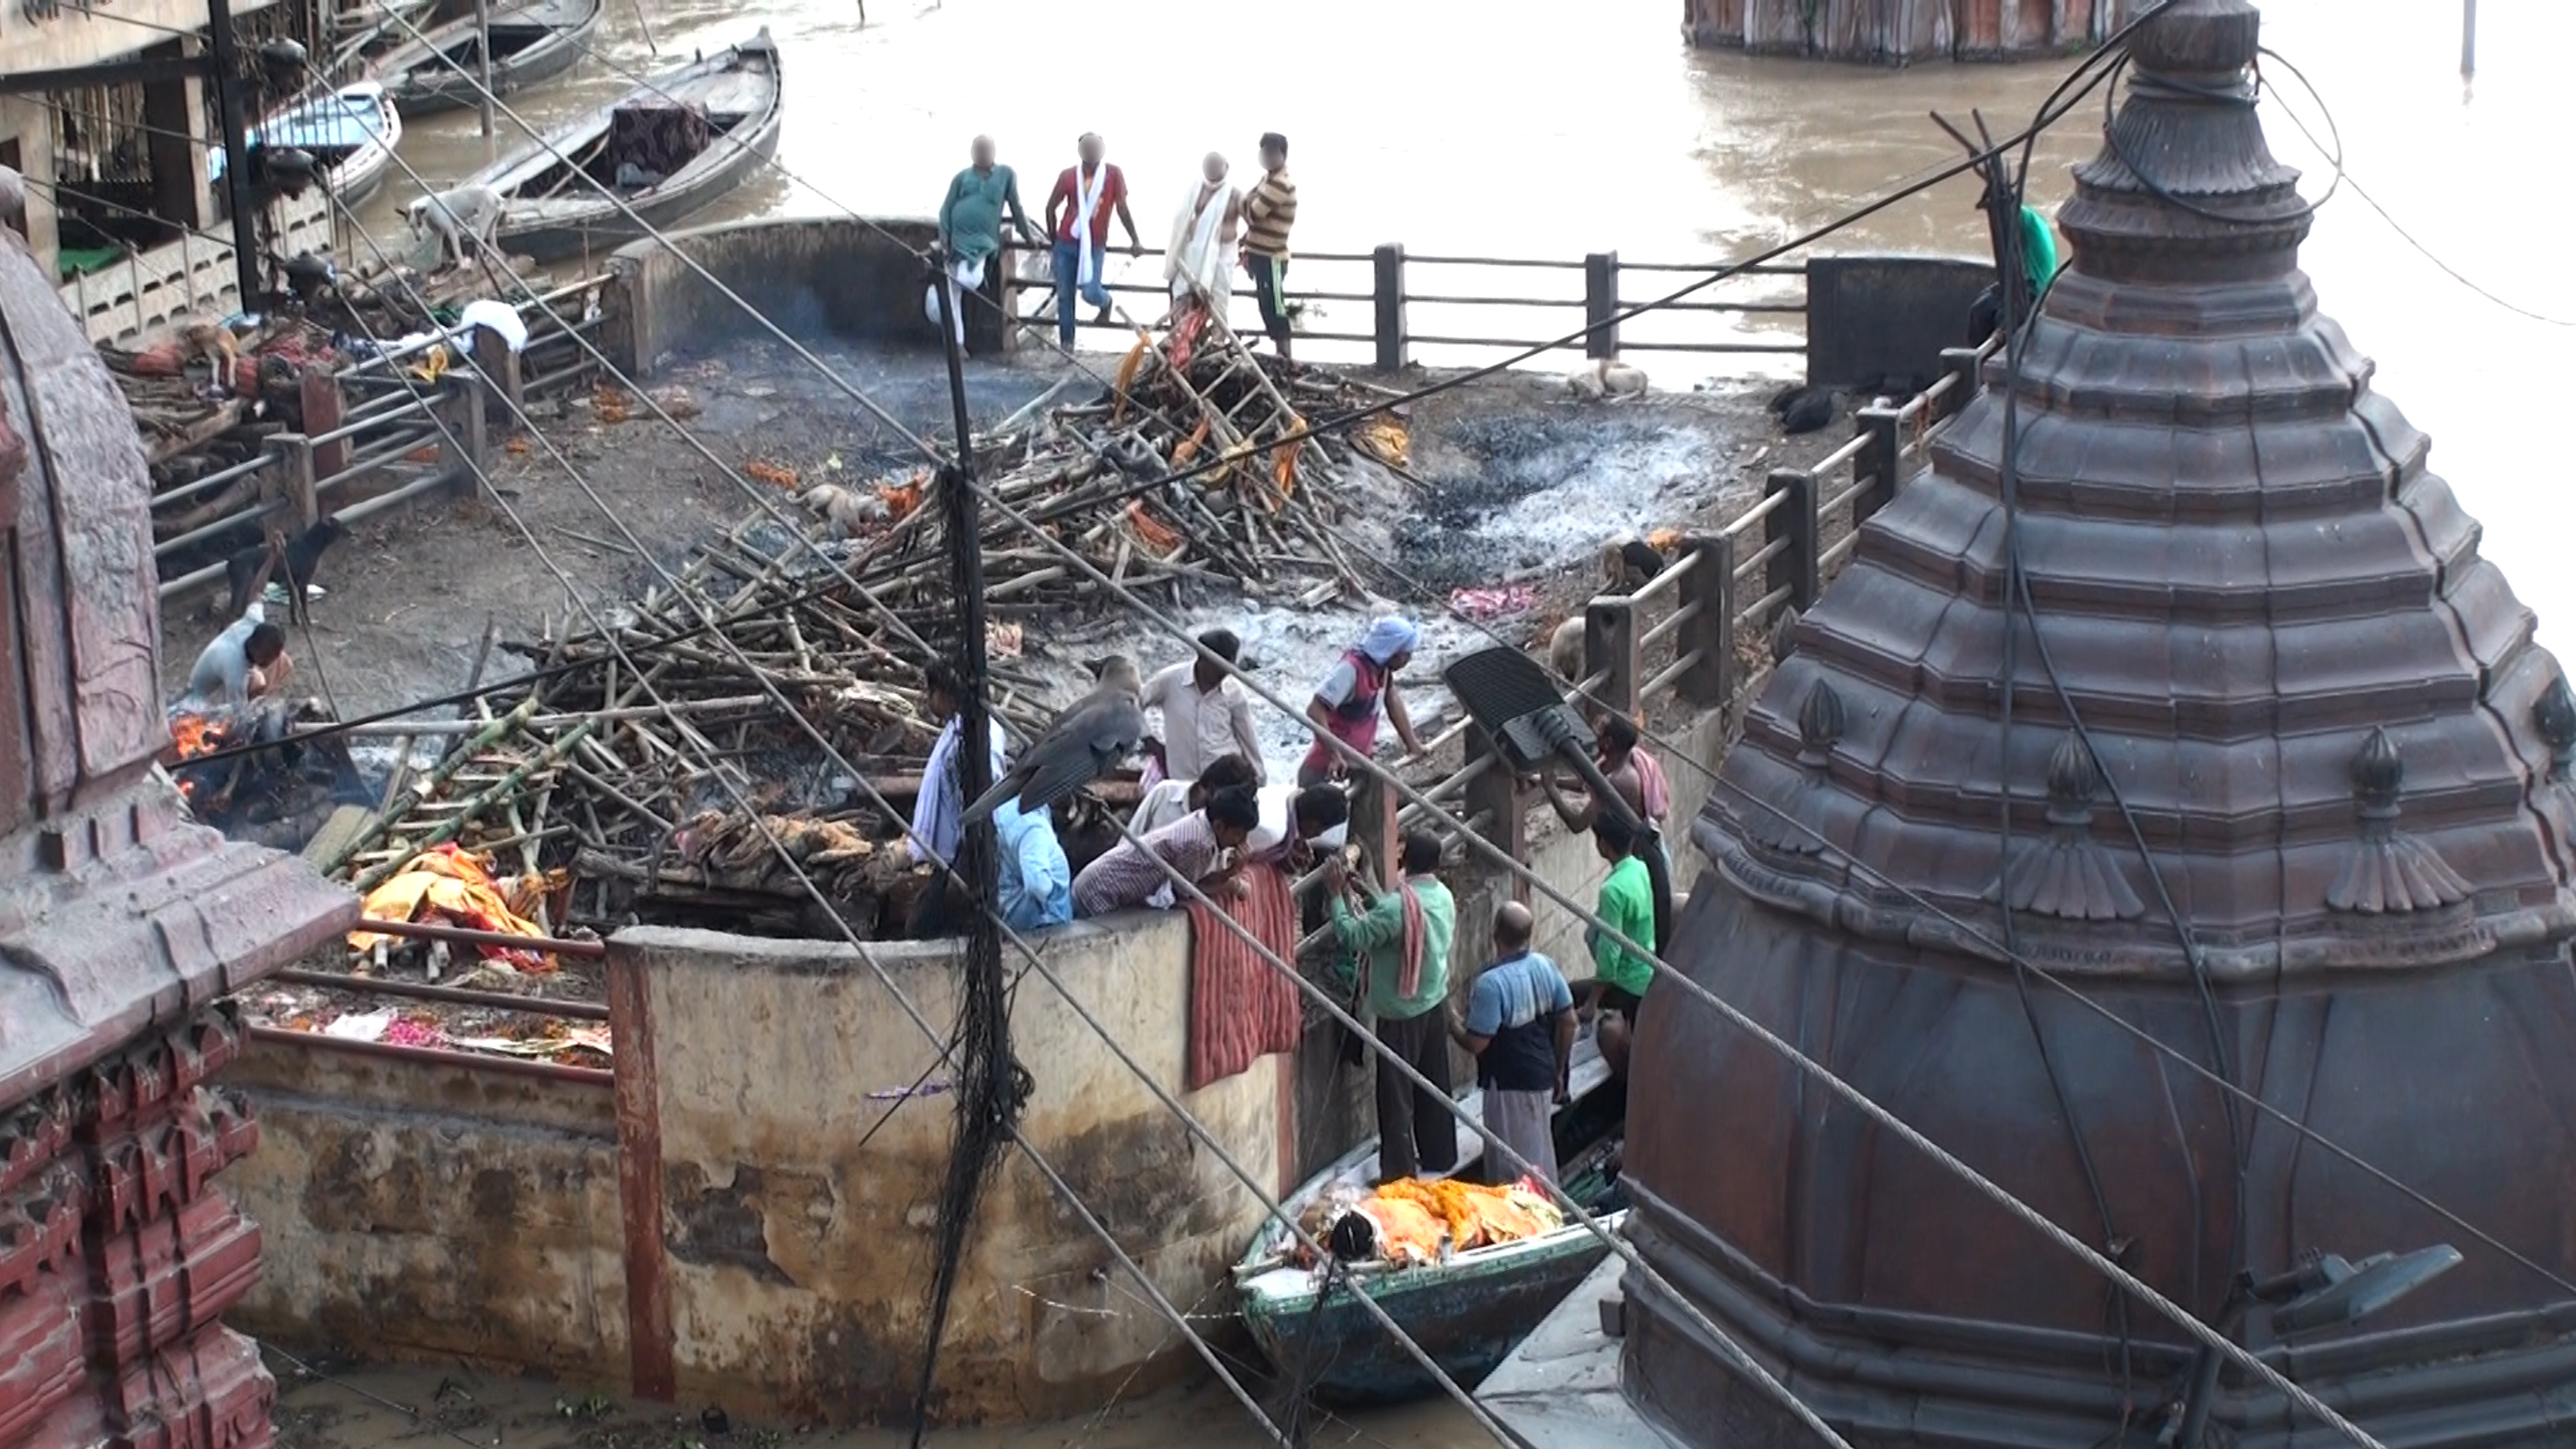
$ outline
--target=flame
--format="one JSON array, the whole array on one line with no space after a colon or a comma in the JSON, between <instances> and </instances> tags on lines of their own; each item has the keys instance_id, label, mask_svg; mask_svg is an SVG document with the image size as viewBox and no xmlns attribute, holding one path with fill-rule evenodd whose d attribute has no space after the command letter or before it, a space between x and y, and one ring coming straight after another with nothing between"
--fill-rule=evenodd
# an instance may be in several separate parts
<instances>
[{"instance_id":1,"label":"flame","mask_svg":"<svg viewBox=\"0 0 2576 1449\"><path fill-rule=\"evenodd\" d=\"M214 721L204 715L182 712L170 720L170 730L176 759L184 760L211 752L219 745Z\"/></svg>"}]
</instances>

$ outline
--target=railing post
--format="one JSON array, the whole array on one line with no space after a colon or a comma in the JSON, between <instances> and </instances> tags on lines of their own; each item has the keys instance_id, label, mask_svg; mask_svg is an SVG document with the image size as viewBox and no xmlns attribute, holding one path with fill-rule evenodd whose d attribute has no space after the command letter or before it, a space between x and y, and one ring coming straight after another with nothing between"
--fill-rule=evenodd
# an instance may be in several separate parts
<instances>
[{"instance_id":1,"label":"railing post","mask_svg":"<svg viewBox=\"0 0 2576 1449\"><path fill-rule=\"evenodd\" d=\"M1681 584L1679 606L1693 610L1690 618L1676 634L1675 649L1698 652L1698 662L1677 680L1677 690L1686 702L1701 709L1730 706L1735 685L1734 616L1737 609L1732 540L1724 535L1700 535L1686 540L1684 557L1691 565Z\"/></svg>"},{"instance_id":2,"label":"railing post","mask_svg":"<svg viewBox=\"0 0 2576 1449\"><path fill-rule=\"evenodd\" d=\"M1959 348L1944 348L1941 354L1946 367L1957 380L1947 392L1939 415L1943 418L1954 416L1965 408L1982 388L1982 360L1979 350L1973 347Z\"/></svg>"},{"instance_id":3,"label":"railing post","mask_svg":"<svg viewBox=\"0 0 2576 1449\"><path fill-rule=\"evenodd\" d=\"M1615 319L1619 309L1617 252L1589 253L1584 262L1586 322L1589 329L1586 338L1586 356L1593 359L1615 358L1619 351L1618 327Z\"/></svg>"},{"instance_id":4,"label":"railing post","mask_svg":"<svg viewBox=\"0 0 2576 1449\"><path fill-rule=\"evenodd\" d=\"M315 450L305 434L283 433L269 436L263 443L264 450L271 455L269 466L278 469L284 494L294 502L300 524L308 528L318 521L320 514L314 459Z\"/></svg>"},{"instance_id":5,"label":"railing post","mask_svg":"<svg viewBox=\"0 0 2576 1449\"><path fill-rule=\"evenodd\" d=\"M1788 606L1803 611L1812 604L1819 590L1819 536L1816 481L1812 473L1796 470L1773 470L1768 477L1764 495L1789 494L1765 518L1766 545L1786 540L1786 547L1768 563L1765 593L1789 589Z\"/></svg>"},{"instance_id":6,"label":"railing post","mask_svg":"<svg viewBox=\"0 0 2576 1449\"><path fill-rule=\"evenodd\" d=\"M1409 332L1406 302L1405 248L1398 242L1378 246L1373 253L1373 277L1375 365L1382 372L1398 372L1409 364Z\"/></svg>"},{"instance_id":7,"label":"railing post","mask_svg":"<svg viewBox=\"0 0 2576 1449\"><path fill-rule=\"evenodd\" d=\"M503 428L508 431L520 415L523 393L519 355L499 332L490 327L478 325L472 329L471 355L475 369L490 383L504 409Z\"/></svg>"},{"instance_id":8,"label":"railing post","mask_svg":"<svg viewBox=\"0 0 2576 1449\"><path fill-rule=\"evenodd\" d=\"M337 380L330 370L318 365L308 365L301 374L300 387L304 434L310 438L338 432L344 423L345 400ZM317 478L327 480L346 470L352 453L349 438L342 437L315 444L313 464Z\"/></svg>"},{"instance_id":9,"label":"railing post","mask_svg":"<svg viewBox=\"0 0 2576 1449\"><path fill-rule=\"evenodd\" d=\"M1346 838L1360 845L1369 857L1369 869L1374 872L1374 888L1380 891L1393 890L1401 881L1399 817L1402 801L1375 772L1355 772Z\"/></svg>"},{"instance_id":10,"label":"railing post","mask_svg":"<svg viewBox=\"0 0 2576 1449\"><path fill-rule=\"evenodd\" d=\"M1519 784L1508 755L1503 752L1496 740L1479 726L1471 725L1466 740L1465 763L1492 762L1467 785L1461 809L1469 821L1487 814L1486 838L1515 861L1527 860L1526 813L1522 806ZM1527 882L1514 874L1509 881L1511 898L1527 902Z\"/></svg>"},{"instance_id":11,"label":"railing post","mask_svg":"<svg viewBox=\"0 0 2576 1449\"><path fill-rule=\"evenodd\" d=\"M1854 494L1852 525L1856 530L1862 522L1895 498L1900 460L1902 414L1894 407L1871 406L1858 410L1855 415L1856 432L1870 440L1855 462L1856 483L1867 480Z\"/></svg>"},{"instance_id":12,"label":"railing post","mask_svg":"<svg viewBox=\"0 0 2576 1449\"><path fill-rule=\"evenodd\" d=\"M1592 692L1591 699L1614 712L1634 716L1638 706L1637 688L1641 677L1634 604L1627 595L1594 597L1585 608L1583 675L1587 678L1606 672L1607 678Z\"/></svg>"},{"instance_id":13,"label":"railing post","mask_svg":"<svg viewBox=\"0 0 2576 1449\"><path fill-rule=\"evenodd\" d=\"M447 424L440 443L439 466L447 480L449 494L460 501L478 496L486 449L484 380L469 373L442 378L444 396L433 405Z\"/></svg>"}]
</instances>

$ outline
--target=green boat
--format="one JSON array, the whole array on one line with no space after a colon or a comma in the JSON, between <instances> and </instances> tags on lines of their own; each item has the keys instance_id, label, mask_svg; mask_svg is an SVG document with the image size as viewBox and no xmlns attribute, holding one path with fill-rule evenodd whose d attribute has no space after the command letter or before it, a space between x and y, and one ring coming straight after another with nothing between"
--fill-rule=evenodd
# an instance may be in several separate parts
<instances>
[{"instance_id":1,"label":"green boat","mask_svg":"<svg viewBox=\"0 0 2576 1449\"><path fill-rule=\"evenodd\" d=\"M1578 1221L1533 1238L1448 1255L1436 1264L1400 1267L1376 1260L1346 1265L1344 1281L1357 1284L1450 1376L1469 1389L1484 1379L1609 1253L1602 1240ZM1324 1271L1295 1263L1293 1234L1276 1220L1266 1225L1233 1271L1245 1327L1284 1377L1310 1384L1316 1397L1337 1404L1385 1403L1436 1392L1437 1381L1340 1282L1323 1295ZM1614 1231L1625 1218L1625 1199L1617 1184L1618 1153L1623 1138L1624 1102L1587 1036L1578 1049L1572 1074L1573 1102L1557 1110L1554 1122L1561 1174L1569 1195ZM1336 1191L1363 1196L1378 1175L1377 1142L1370 1140L1303 1185L1283 1205L1293 1218ZM1483 1140L1460 1124L1460 1165L1452 1175L1472 1176L1483 1155ZM1480 1114L1482 1093L1472 1090L1459 1100L1468 1116Z\"/></svg>"}]
</instances>

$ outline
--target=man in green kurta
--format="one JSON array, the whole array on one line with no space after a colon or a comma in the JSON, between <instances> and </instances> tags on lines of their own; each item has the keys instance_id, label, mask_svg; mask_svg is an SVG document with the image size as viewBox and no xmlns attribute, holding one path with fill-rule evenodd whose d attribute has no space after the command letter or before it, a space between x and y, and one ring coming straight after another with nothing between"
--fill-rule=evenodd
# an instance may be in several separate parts
<instances>
[{"instance_id":1,"label":"man in green kurta","mask_svg":"<svg viewBox=\"0 0 2576 1449\"><path fill-rule=\"evenodd\" d=\"M1456 920L1454 896L1436 875L1442 849L1437 837L1418 830L1405 835L1402 845L1402 878L1396 890L1368 898L1365 909L1355 911L1345 894L1348 885L1336 855L1329 863L1333 895L1332 928L1340 944L1361 954L1375 1033L1393 1057L1410 1065L1433 1085L1429 1092L1413 1083L1384 1055L1377 1062L1375 1100L1380 1136L1378 1178L1383 1182L1425 1173L1444 1174L1457 1166L1457 1135L1450 1097L1451 1074L1447 1014L1450 955Z\"/></svg>"},{"instance_id":2,"label":"man in green kurta","mask_svg":"<svg viewBox=\"0 0 2576 1449\"><path fill-rule=\"evenodd\" d=\"M995 142L980 135L971 144L971 165L954 176L938 212L939 239L955 289L952 301L960 343L972 351L989 350L1002 332L997 290L987 285L999 275L995 264L1002 247L1005 217L1022 238L1034 244L1037 238L1022 207L1013 170L997 163ZM932 298L931 321L937 323L936 296Z\"/></svg>"}]
</instances>

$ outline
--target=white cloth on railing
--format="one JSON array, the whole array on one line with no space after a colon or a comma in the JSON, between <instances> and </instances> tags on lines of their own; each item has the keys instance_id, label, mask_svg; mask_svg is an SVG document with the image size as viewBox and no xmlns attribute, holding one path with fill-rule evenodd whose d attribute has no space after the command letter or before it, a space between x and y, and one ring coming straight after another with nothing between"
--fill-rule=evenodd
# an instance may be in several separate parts
<instances>
[{"instance_id":1,"label":"white cloth on railing","mask_svg":"<svg viewBox=\"0 0 2576 1449\"><path fill-rule=\"evenodd\" d=\"M977 293L983 285L987 258L953 258L947 272L955 290L952 300L954 326L958 342L963 345L965 338L965 310L969 294ZM935 284L925 289L925 315L934 328L940 324L940 308L939 287Z\"/></svg>"},{"instance_id":2,"label":"white cloth on railing","mask_svg":"<svg viewBox=\"0 0 2576 1449\"><path fill-rule=\"evenodd\" d=\"M1234 207L1234 192L1222 182L1204 185L1190 193L1177 213L1165 259L1165 274L1175 303L1197 294L1206 297L1218 317L1228 316L1235 245L1224 233L1225 216Z\"/></svg>"},{"instance_id":3,"label":"white cloth on railing","mask_svg":"<svg viewBox=\"0 0 2576 1449\"><path fill-rule=\"evenodd\" d=\"M501 336L511 353L518 354L524 350L529 340L529 333L525 322L514 307L495 299L485 298L469 302L461 309L459 321L453 335L470 348L472 329L486 326Z\"/></svg>"}]
</instances>

